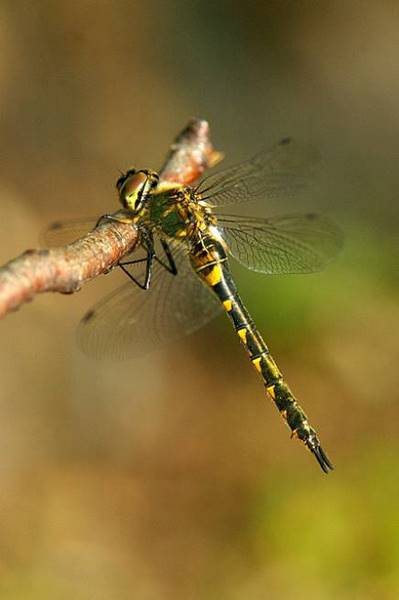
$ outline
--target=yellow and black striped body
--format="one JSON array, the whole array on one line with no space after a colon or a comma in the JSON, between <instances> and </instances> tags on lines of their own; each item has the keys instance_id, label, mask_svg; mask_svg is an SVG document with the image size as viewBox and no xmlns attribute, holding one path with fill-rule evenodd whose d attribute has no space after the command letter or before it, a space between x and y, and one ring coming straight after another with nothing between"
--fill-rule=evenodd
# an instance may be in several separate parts
<instances>
[{"instance_id":1,"label":"yellow and black striped body","mask_svg":"<svg viewBox=\"0 0 399 600\"><path fill-rule=\"evenodd\" d=\"M326 473L332 466L320 445L316 432L309 424L307 417L284 380L282 374L269 352L268 348L241 300L234 282L229 266L225 247L222 239L208 233L191 239L191 245L190 258L192 266L199 277L218 297L232 322L235 330L248 353L251 361L256 370L262 377L266 390L290 428L292 433L292 437L298 437L314 453L321 467Z\"/></svg>"},{"instance_id":2,"label":"yellow and black striped body","mask_svg":"<svg viewBox=\"0 0 399 600\"><path fill-rule=\"evenodd\" d=\"M217 218L213 213L211 205L191 188L176 184L160 183L156 189L145 195L144 191L158 181L155 173L151 171L137 171L132 169L118 181L117 185L124 208L122 216L118 216L118 220L138 225L159 235L162 239L185 244L193 268L197 275L217 296L232 322L235 330L248 353L253 366L262 377L266 390L291 430L292 436L300 439L315 456L321 467L326 473L333 468L305 414L288 386L249 314L241 300L230 271L227 256L227 247L217 225Z\"/></svg>"}]
</instances>

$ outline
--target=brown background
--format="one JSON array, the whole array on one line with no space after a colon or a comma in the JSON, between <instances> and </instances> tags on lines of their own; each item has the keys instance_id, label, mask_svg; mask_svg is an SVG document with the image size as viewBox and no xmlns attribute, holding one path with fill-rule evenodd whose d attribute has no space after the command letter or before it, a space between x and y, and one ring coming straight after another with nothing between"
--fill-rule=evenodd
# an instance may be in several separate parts
<instances>
[{"instance_id":1,"label":"brown background","mask_svg":"<svg viewBox=\"0 0 399 600\"><path fill-rule=\"evenodd\" d=\"M85 310L108 288L122 281L117 273L98 280L73 297L43 296L1 322L0 453L0 592L7 599L242 599L398 598L399 588L397 328L398 322L396 266L393 250L397 238L399 130L399 7L397 2L246 2L13 1L3 0L0 6L0 195L3 225L0 238L0 262L4 262L28 247L36 247L40 231L52 220L109 213L118 206L113 186L119 170L131 165L158 168L172 139L192 115L209 119L216 147L225 151L227 166L288 135L310 142L323 153L325 168L317 194L263 209L263 215L314 208L334 216L346 232L345 252L323 275L268 278L236 270L241 291L284 372L312 418L337 469L326 478L301 446L288 440L288 432L264 397L262 388L224 318L182 342L139 360L118 364L94 362L81 354L75 344L75 325Z\"/></svg>"}]
</instances>

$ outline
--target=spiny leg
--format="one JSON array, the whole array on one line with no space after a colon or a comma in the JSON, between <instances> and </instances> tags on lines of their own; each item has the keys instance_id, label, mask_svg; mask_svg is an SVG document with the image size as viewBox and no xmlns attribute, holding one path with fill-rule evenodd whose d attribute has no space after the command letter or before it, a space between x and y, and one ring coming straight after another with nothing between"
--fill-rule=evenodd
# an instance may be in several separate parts
<instances>
[{"instance_id":1,"label":"spiny leg","mask_svg":"<svg viewBox=\"0 0 399 600\"><path fill-rule=\"evenodd\" d=\"M142 246L147 250L147 256L144 258L125 261L120 261L118 264L128 277L143 289L148 289L151 275L152 264L148 262L154 259L169 272L174 275L177 275L177 268L172 253L168 244L165 240L161 238L160 241L167 260L167 264L156 255L154 245L152 234L148 231L142 230L141 232L142 242ZM144 286L137 281L127 270L123 268L125 266L138 263L147 261L147 268ZM96 227L104 221L113 221L131 224L132 222L130 215L123 215L120 213L115 213L113 214L105 214L100 217L96 223ZM151 252L152 256L148 257Z\"/></svg>"},{"instance_id":2,"label":"spiny leg","mask_svg":"<svg viewBox=\"0 0 399 600\"><path fill-rule=\"evenodd\" d=\"M142 246L146 252L146 257L141 259L136 259L125 261L119 261L118 265L127 276L137 285L144 290L148 290L151 280L153 263L155 255L154 244L152 234L148 231L143 229L140 233L141 243ZM142 283L135 277L130 272L125 266L138 263L146 261L146 270L144 279L144 283Z\"/></svg>"},{"instance_id":3,"label":"spiny leg","mask_svg":"<svg viewBox=\"0 0 399 600\"><path fill-rule=\"evenodd\" d=\"M144 236L144 241L143 245L148 255L144 258L118 262L118 266L128 275L128 277L142 289L146 290L149 288L152 272L153 261L154 259L172 275L177 275L177 268L170 249L166 241L162 239L160 240L164 251L168 261L168 264L162 261L155 253L152 236L148 234ZM146 275L145 276L144 284L140 283L125 267L129 265L143 262L147 261Z\"/></svg>"},{"instance_id":4,"label":"spiny leg","mask_svg":"<svg viewBox=\"0 0 399 600\"><path fill-rule=\"evenodd\" d=\"M118 265L125 274L139 287L144 290L148 290L150 286L152 270L154 255L148 251L146 258L135 260L133 261L119 262ZM146 261L146 271L144 279L144 283L142 283L135 277L128 270L125 265L138 263Z\"/></svg>"},{"instance_id":5,"label":"spiny leg","mask_svg":"<svg viewBox=\"0 0 399 600\"><path fill-rule=\"evenodd\" d=\"M99 226L103 221L113 221L128 224L133 224L133 221L131 217L122 210L112 214L105 214L100 217L99 218L96 223L95 228Z\"/></svg>"}]
</instances>

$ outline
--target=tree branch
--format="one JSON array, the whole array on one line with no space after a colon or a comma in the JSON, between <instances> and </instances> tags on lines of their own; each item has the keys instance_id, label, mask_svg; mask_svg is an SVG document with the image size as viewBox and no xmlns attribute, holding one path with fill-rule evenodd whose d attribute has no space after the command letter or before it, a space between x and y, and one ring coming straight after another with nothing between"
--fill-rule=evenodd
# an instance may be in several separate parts
<instances>
[{"instance_id":1,"label":"tree branch","mask_svg":"<svg viewBox=\"0 0 399 600\"><path fill-rule=\"evenodd\" d=\"M84 283L112 269L125 254L132 252L138 241L137 231L132 225L113 221L100 223L94 230L75 242L62 247L48 250L29 250L0 268L0 319L9 312L18 309L20 305L33 299L35 295L44 292L72 293L80 289ZM192 119L172 144L166 160L160 172L161 181L171 181L189 185L198 179L207 167L214 166L223 156L214 150L209 138L209 126L205 120Z\"/></svg>"}]
</instances>

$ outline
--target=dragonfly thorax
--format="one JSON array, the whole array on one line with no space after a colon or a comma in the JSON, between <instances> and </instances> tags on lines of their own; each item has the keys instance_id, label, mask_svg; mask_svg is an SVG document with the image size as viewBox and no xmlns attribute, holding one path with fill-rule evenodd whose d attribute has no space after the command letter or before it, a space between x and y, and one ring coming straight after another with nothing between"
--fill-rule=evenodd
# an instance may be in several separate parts
<instances>
[{"instance_id":1,"label":"dragonfly thorax","mask_svg":"<svg viewBox=\"0 0 399 600\"><path fill-rule=\"evenodd\" d=\"M210 209L199 202L192 188L176 185L172 186L160 184L150 195L148 203L146 203L142 212L143 220L148 225L158 231L160 235L176 239L189 238L198 233L203 232L210 226L216 224L216 218L212 214Z\"/></svg>"},{"instance_id":2,"label":"dragonfly thorax","mask_svg":"<svg viewBox=\"0 0 399 600\"><path fill-rule=\"evenodd\" d=\"M155 171L149 170L137 170L133 168L130 169L118 179L116 185L121 203L122 203L123 207L133 212L137 212L142 208L144 201L152 189L158 184L159 176Z\"/></svg>"}]
</instances>

